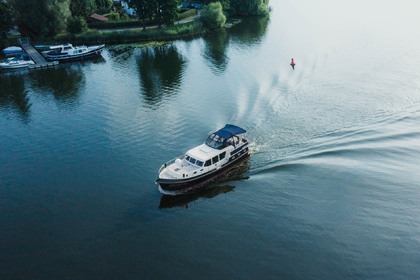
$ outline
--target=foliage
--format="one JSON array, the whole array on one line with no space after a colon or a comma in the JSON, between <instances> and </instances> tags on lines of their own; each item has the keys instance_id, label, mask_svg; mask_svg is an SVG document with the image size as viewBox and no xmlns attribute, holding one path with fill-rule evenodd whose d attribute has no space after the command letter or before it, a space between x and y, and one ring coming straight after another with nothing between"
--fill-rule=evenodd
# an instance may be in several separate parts
<instances>
[{"instance_id":1,"label":"foliage","mask_svg":"<svg viewBox=\"0 0 420 280\"><path fill-rule=\"evenodd\" d=\"M195 9L187 9L187 10L183 12L178 14L177 20L181 20L184 19L197 15L197 10Z\"/></svg>"},{"instance_id":2,"label":"foliage","mask_svg":"<svg viewBox=\"0 0 420 280\"><path fill-rule=\"evenodd\" d=\"M70 36L63 34L56 36L55 39L57 42L70 41L75 44L92 44L107 43L105 44L150 41L154 41L173 40L181 38L197 36L206 33L208 30L204 28L199 22L190 22L183 24L176 25L163 29L149 29L145 31L130 30L111 32L103 32L96 30L90 30L74 36Z\"/></svg>"},{"instance_id":3,"label":"foliage","mask_svg":"<svg viewBox=\"0 0 420 280\"><path fill-rule=\"evenodd\" d=\"M87 24L84 18L80 16L76 16L70 18L67 23L67 31L73 34L77 34L85 31L88 29Z\"/></svg>"},{"instance_id":4,"label":"foliage","mask_svg":"<svg viewBox=\"0 0 420 280\"><path fill-rule=\"evenodd\" d=\"M125 13L121 16L121 20L125 21L129 21L130 19L130 17Z\"/></svg>"},{"instance_id":5,"label":"foliage","mask_svg":"<svg viewBox=\"0 0 420 280\"><path fill-rule=\"evenodd\" d=\"M115 29L139 27L141 27L141 22L140 24L138 20L133 19L129 19L126 21L122 21L114 22L116 21L98 22L89 22L88 25L89 28L98 29Z\"/></svg>"},{"instance_id":6,"label":"foliage","mask_svg":"<svg viewBox=\"0 0 420 280\"><path fill-rule=\"evenodd\" d=\"M167 25L173 25L176 19L177 19L178 11L178 7L179 1L171 0L158 0L159 7L161 11L162 17L162 23L166 24Z\"/></svg>"},{"instance_id":7,"label":"foliage","mask_svg":"<svg viewBox=\"0 0 420 280\"><path fill-rule=\"evenodd\" d=\"M243 15L265 15L269 13L269 0L237 0L233 1L230 1L230 10L232 14Z\"/></svg>"},{"instance_id":8,"label":"foliage","mask_svg":"<svg viewBox=\"0 0 420 280\"><path fill-rule=\"evenodd\" d=\"M175 22L178 13L178 6L181 1L179 0L130 0L129 5L136 10L137 15L139 15L139 19L143 21L144 29L145 27L145 22L148 18L150 20L152 19L156 20L160 28L162 24L171 25Z\"/></svg>"},{"instance_id":9,"label":"foliage","mask_svg":"<svg viewBox=\"0 0 420 280\"><path fill-rule=\"evenodd\" d=\"M96 12L100 14L104 14L110 12L111 8L113 4L113 1L111 0L95 0L96 6L97 7Z\"/></svg>"},{"instance_id":10,"label":"foliage","mask_svg":"<svg viewBox=\"0 0 420 280\"><path fill-rule=\"evenodd\" d=\"M95 0L71 0L70 5L70 9L72 16L81 16L86 17L92 14L96 9L96 4Z\"/></svg>"},{"instance_id":11,"label":"foliage","mask_svg":"<svg viewBox=\"0 0 420 280\"><path fill-rule=\"evenodd\" d=\"M219 0L222 5L225 13L231 15L267 15L269 12L269 0ZM216 0L200 0L204 4L209 4Z\"/></svg>"},{"instance_id":12,"label":"foliage","mask_svg":"<svg viewBox=\"0 0 420 280\"><path fill-rule=\"evenodd\" d=\"M139 16L139 20L142 22L144 31L146 28L146 21L152 19L153 17L153 6L154 0L153 1L141 0L129 0L128 4L131 7L135 10L137 15Z\"/></svg>"},{"instance_id":13,"label":"foliage","mask_svg":"<svg viewBox=\"0 0 420 280\"><path fill-rule=\"evenodd\" d=\"M110 13L106 16L110 19L108 20L115 21L119 21L120 19L120 14L116 12L111 12L113 13Z\"/></svg>"},{"instance_id":14,"label":"foliage","mask_svg":"<svg viewBox=\"0 0 420 280\"><path fill-rule=\"evenodd\" d=\"M66 28L67 19L70 15L70 0L45 0L41 1L37 0L14 0L14 7L17 13L17 18L18 24L26 30L41 36L53 36Z\"/></svg>"},{"instance_id":15,"label":"foliage","mask_svg":"<svg viewBox=\"0 0 420 280\"><path fill-rule=\"evenodd\" d=\"M221 28L219 27L225 26L224 25L226 21L226 17L223 13L222 6L220 2L213 2L215 3L211 3L204 8L201 13L200 19L204 26L210 29Z\"/></svg>"},{"instance_id":16,"label":"foliage","mask_svg":"<svg viewBox=\"0 0 420 280\"><path fill-rule=\"evenodd\" d=\"M5 37L7 32L13 27L13 11L12 7L9 2L5 1L7 2L0 2L0 36Z\"/></svg>"}]
</instances>

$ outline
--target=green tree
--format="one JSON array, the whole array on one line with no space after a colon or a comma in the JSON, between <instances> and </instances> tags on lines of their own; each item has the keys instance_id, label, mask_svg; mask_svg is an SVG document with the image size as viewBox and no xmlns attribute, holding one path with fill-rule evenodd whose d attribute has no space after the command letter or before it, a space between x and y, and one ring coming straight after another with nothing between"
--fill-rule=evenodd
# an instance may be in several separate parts
<instances>
[{"instance_id":1,"label":"green tree","mask_svg":"<svg viewBox=\"0 0 420 280\"><path fill-rule=\"evenodd\" d=\"M140 0L130 0L128 3L131 8L135 9L136 13L138 16L140 21L142 21L143 26L143 30L147 29L146 28L146 20L150 19L152 17L153 13L152 14L153 7L152 2L154 1Z\"/></svg>"},{"instance_id":2,"label":"green tree","mask_svg":"<svg viewBox=\"0 0 420 280\"><path fill-rule=\"evenodd\" d=\"M36 35L43 36L54 36L65 29L67 25L67 20L70 15L70 0L45 0L41 1L37 0L14 0L14 7L16 11L18 24L26 30Z\"/></svg>"},{"instance_id":3,"label":"green tree","mask_svg":"<svg viewBox=\"0 0 420 280\"><path fill-rule=\"evenodd\" d=\"M173 25L177 17L178 13L178 6L180 3L180 1L172 0L159 0L161 9L162 17L162 22L167 25Z\"/></svg>"},{"instance_id":4,"label":"green tree","mask_svg":"<svg viewBox=\"0 0 420 280\"><path fill-rule=\"evenodd\" d=\"M13 11L12 6L8 1L4 2L0 1L0 36L5 37L7 33L13 26Z\"/></svg>"},{"instance_id":5,"label":"green tree","mask_svg":"<svg viewBox=\"0 0 420 280\"><path fill-rule=\"evenodd\" d=\"M267 15L269 12L269 0L220 0L221 5L222 4L225 14L238 15ZM204 4L209 4L216 0L200 0Z\"/></svg>"},{"instance_id":6,"label":"green tree","mask_svg":"<svg viewBox=\"0 0 420 280\"><path fill-rule=\"evenodd\" d=\"M107 17L108 17L109 20L114 21L119 21L120 19L120 14L117 12L113 12L109 13Z\"/></svg>"},{"instance_id":7,"label":"green tree","mask_svg":"<svg viewBox=\"0 0 420 280\"><path fill-rule=\"evenodd\" d=\"M86 17L90 15L95 12L96 8L96 4L95 0L71 0L70 5L70 9L72 16L76 17L79 16Z\"/></svg>"},{"instance_id":8,"label":"green tree","mask_svg":"<svg viewBox=\"0 0 420 280\"><path fill-rule=\"evenodd\" d=\"M70 17L67 23L67 31L73 34L77 34L87 30L88 28L87 24L84 18L80 16Z\"/></svg>"},{"instance_id":9,"label":"green tree","mask_svg":"<svg viewBox=\"0 0 420 280\"><path fill-rule=\"evenodd\" d=\"M145 28L145 21L148 19L156 21L160 28L164 24L168 25L172 25L175 21L177 17L178 7L180 0L130 0L129 5L135 9L139 17L139 19L143 21L143 28Z\"/></svg>"},{"instance_id":10,"label":"green tree","mask_svg":"<svg viewBox=\"0 0 420 280\"><path fill-rule=\"evenodd\" d=\"M244 15L265 15L269 13L269 0L236 0L234 1L230 1L230 5L231 11L233 14Z\"/></svg>"},{"instance_id":11,"label":"green tree","mask_svg":"<svg viewBox=\"0 0 420 280\"><path fill-rule=\"evenodd\" d=\"M110 12L111 8L113 4L113 1L111 0L95 0L96 6L96 12L98 12L100 14L104 14Z\"/></svg>"},{"instance_id":12,"label":"green tree","mask_svg":"<svg viewBox=\"0 0 420 280\"><path fill-rule=\"evenodd\" d=\"M213 2L215 3L211 3L204 8L201 13L200 19L204 27L211 29L219 28L223 26L225 26L224 25L226 21L226 17L223 13L222 6L220 2Z\"/></svg>"}]
</instances>

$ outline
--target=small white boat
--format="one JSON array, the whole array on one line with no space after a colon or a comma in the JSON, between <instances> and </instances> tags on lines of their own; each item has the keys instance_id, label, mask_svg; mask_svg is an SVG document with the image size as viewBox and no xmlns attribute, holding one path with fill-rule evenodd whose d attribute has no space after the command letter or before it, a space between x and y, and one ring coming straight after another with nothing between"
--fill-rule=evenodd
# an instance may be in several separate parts
<instances>
[{"instance_id":1,"label":"small white boat","mask_svg":"<svg viewBox=\"0 0 420 280\"><path fill-rule=\"evenodd\" d=\"M10 58L8 59L4 62L0 63L0 68L5 69L15 69L26 68L31 65L34 65L35 63L36 62L32 61L28 54L24 54L22 55L18 55L13 58Z\"/></svg>"},{"instance_id":2,"label":"small white boat","mask_svg":"<svg viewBox=\"0 0 420 280\"><path fill-rule=\"evenodd\" d=\"M65 44L63 45L50 46L50 50L42 52L42 55L49 61L61 61L59 62L68 61L83 60L91 58L100 55L105 45L104 44L95 46L74 46L71 44Z\"/></svg>"},{"instance_id":3,"label":"small white boat","mask_svg":"<svg viewBox=\"0 0 420 280\"><path fill-rule=\"evenodd\" d=\"M249 142L244 138L245 130L235 125L227 124L223 128L211 134L203 144L191 149L185 154L162 165L158 173L158 178L156 181L159 185L159 189L162 193L174 195L192 191L202 187L213 181L220 176L234 168L249 157Z\"/></svg>"}]
</instances>

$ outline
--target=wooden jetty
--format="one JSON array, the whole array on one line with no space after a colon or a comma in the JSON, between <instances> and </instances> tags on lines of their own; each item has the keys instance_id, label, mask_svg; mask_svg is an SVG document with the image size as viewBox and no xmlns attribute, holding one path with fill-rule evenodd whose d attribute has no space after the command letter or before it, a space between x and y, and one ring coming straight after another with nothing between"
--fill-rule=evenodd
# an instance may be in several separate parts
<instances>
[{"instance_id":1,"label":"wooden jetty","mask_svg":"<svg viewBox=\"0 0 420 280\"><path fill-rule=\"evenodd\" d=\"M50 62L46 61L44 57L31 45L29 38L25 37L26 38L19 38L18 41L23 50L28 54L35 63L35 64L27 67L30 69L38 69L50 67L60 64L58 63L60 62L56 61Z\"/></svg>"}]
</instances>

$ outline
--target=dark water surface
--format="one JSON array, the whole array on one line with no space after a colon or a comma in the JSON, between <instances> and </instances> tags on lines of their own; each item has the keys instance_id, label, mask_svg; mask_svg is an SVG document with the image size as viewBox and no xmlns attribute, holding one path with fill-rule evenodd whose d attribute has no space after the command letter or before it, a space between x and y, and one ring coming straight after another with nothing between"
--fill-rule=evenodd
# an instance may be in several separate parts
<instances>
[{"instance_id":1,"label":"dark water surface","mask_svg":"<svg viewBox=\"0 0 420 280\"><path fill-rule=\"evenodd\" d=\"M272 1L271 19L252 19L204 38L174 42L158 47L108 46L101 60L63 65L55 69L0 76L0 279L420 279L420 26L418 1L302 1ZM252 155L246 166L232 178L198 194L179 197L162 197L154 183L160 164L205 141L207 134L230 122L244 127L252 144ZM288 66L292 56L297 63L294 71Z\"/></svg>"}]
</instances>

